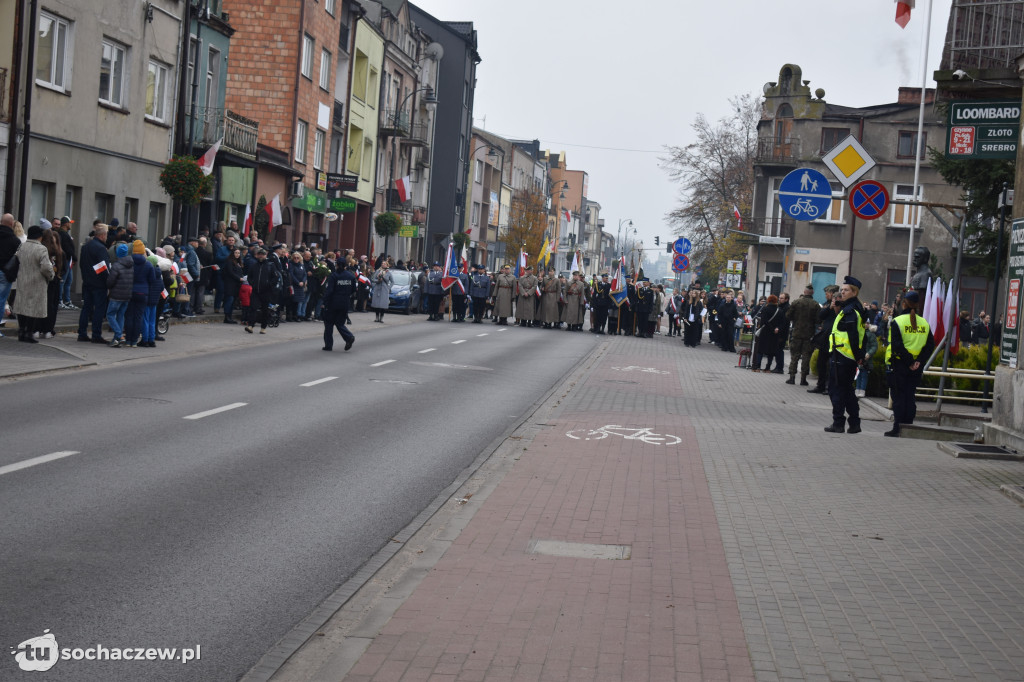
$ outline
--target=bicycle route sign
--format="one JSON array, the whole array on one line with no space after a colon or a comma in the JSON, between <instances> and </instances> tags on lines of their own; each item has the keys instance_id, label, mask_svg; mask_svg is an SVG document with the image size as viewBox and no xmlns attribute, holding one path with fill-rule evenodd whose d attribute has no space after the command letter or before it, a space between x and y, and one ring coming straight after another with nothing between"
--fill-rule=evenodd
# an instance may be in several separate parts
<instances>
[{"instance_id":1,"label":"bicycle route sign","mask_svg":"<svg viewBox=\"0 0 1024 682\"><path fill-rule=\"evenodd\" d=\"M851 189L848 201L855 215L866 220L871 220L881 217L888 208L890 200L889 194L884 185L874 180L865 180L857 184Z\"/></svg>"},{"instance_id":2,"label":"bicycle route sign","mask_svg":"<svg viewBox=\"0 0 1024 682\"><path fill-rule=\"evenodd\" d=\"M674 252L679 255L685 255L689 253L692 247L691 242L685 238L678 238L673 244Z\"/></svg>"},{"instance_id":3,"label":"bicycle route sign","mask_svg":"<svg viewBox=\"0 0 1024 682\"><path fill-rule=\"evenodd\" d=\"M786 175L779 187L778 195L780 204L787 214L797 220L804 221L810 221L825 215L832 200L832 189L825 175L815 169L807 168L799 168Z\"/></svg>"}]
</instances>

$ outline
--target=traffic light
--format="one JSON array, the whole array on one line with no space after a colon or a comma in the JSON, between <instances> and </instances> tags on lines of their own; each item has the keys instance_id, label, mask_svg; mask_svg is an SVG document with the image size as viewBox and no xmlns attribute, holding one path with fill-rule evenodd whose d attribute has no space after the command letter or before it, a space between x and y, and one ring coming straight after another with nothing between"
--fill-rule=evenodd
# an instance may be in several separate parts
<instances>
[{"instance_id":1,"label":"traffic light","mask_svg":"<svg viewBox=\"0 0 1024 682\"><path fill-rule=\"evenodd\" d=\"M660 245L660 236L655 236L654 240L656 245Z\"/></svg>"},{"instance_id":2,"label":"traffic light","mask_svg":"<svg viewBox=\"0 0 1024 682\"><path fill-rule=\"evenodd\" d=\"M666 252L671 254L674 250L673 245L671 242L666 244Z\"/></svg>"}]
</instances>

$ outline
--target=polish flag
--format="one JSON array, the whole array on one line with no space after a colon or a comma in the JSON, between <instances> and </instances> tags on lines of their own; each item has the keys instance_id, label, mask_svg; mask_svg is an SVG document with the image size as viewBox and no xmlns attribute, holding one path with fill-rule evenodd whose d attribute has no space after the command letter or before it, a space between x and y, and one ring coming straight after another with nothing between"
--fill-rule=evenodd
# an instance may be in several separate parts
<instances>
[{"instance_id":1,"label":"polish flag","mask_svg":"<svg viewBox=\"0 0 1024 682\"><path fill-rule=\"evenodd\" d=\"M563 216L566 221L566 222L571 223L571 215L569 210L563 210Z\"/></svg>"},{"instance_id":2,"label":"polish flag","mask_svg":"<svg viewBox=\"0 0 1024 682\"><path fill-rule=\"evenodd\" d=\"M742 229L742 223L740 211L736 205L733 205L733 214L736 219L737 223L737 229Z\"/></svg>"},{"instance_id":3,"label":"polish flag","mask_svg":"<svg viewBox=\"0 0 1024 682\"><path fill-rule=\"evenodd\" d=\"M171 263L171 268L176 276L179 272L179 267L177 263L173 261Z\"/></svg>"},{"instance_id":4,"label":"polish flag","mask_svg":"<svg viewBox=\"0 0 1024 682\"><path fill-rule=\"evenodd\" d=\"M361 283L366 285L370 285L370 280L361 272L359 272L357 276L357 280Z\"/></svg>"},{"instance_id":5,"label":"polish flag","mask_svg":"<svg viewBox=\"0 0 1024 682\"><path fill-rule=\"evenodd\" d=\"M243 225L243 236L249 236L250 231L253 224L253 215L251 211L251 207L249 203L247 203L244 216Z\"/></svg>"},{"instance_id":6,"label":"polish flag","mask_svg":"<svg viewBox=\"0 0 1024 682\"><path fill-rule=\"evenodd\" d=\"M266 210L270 218L271 226L275 227L280 225L283 223L282 210L280 202L280 193L273 198L271 202L266 205Z\"/></svg>"},{"instance_id":7,"label":"polish flag","mask_svg":"<svg viewBox=\"0 0 1024 682\"><path fill-rule=\"evenodd\" d=\"M460 258L462 263L460 272L464 274L469 274L469 269L467 257L468 257L468 253L467 249L465 245L463 245Z\"/></svg>"},{"instance_id":8,"label":"polish flag","mask_svg":"<svg viewBox=\"0 0 1024 682\"><path fill-rule=\"evenodd\" d=\"M535 292L537 297L540 298L542 297L542 292L538 284L536 288L536 292Z\"/></svg>"},{"instance_id":9,"label":"polish flag","mask_svg":"<svg viewBox=\"0 0 1024 682\"><path fill-rule=\"evenodd\" d=\"M905 28L909 22L911 17L911 12L915 5L915 0L896 0L897 7L896 12L895 21L901 28Z\"/></svg>"},{"instance_id":10,"label":"polish flag","mask_svg":"<svg viewBox=\"0 0 1024 682\"><path fill-rule=\"evenodd\" d=\"M525 270L527 263L527 254L521 250L514 269L514 276L517 278L525 274Z\"/></svg>"},{"instance_id":11,"label":"polish flag","mask_svg":"<svg viewBox=\"0 0 1024 682\"><path fill-rule=\"evenodd\" d=\"M221 145L223 138L212 145L206 152L197 162L201 169L204 175L208 176L212 174L216 155Z\"/></svg>"},{"instance_id":12,"label":"polish flag","mask_svg":"<svg viewBox=\"0 0 1024 682\"><path fill-rule=\"evenodd\" d=\"M190 283L193 281L193 277L190 274L187 269L182 269L180 274L182 279L185 283Z\"/></svg>"},{"instance_id":13,"label":"polish flag","mask_svg":"<svg viewBox=\"0 0 1024 682\"><path fill-rule=\"evenodd\" d=\"M169 292L165 289L163 289L161 293L161 298L166 300L169 296Z\"/></svg>"},{"instance_id":14,"label":"polish flag","mask_svg":"<svg viewBox=\"0 0 1024 682\"><path fill-rule=\"evenodd\" d=\"M405 203L411 197L411 176L406 176L395 180L395 182L399 195L400 202Z\"/></svg>"},{"instance_id":15,"label":"polish flag","mask_svg":"<svg viewBox=\"0 0 1024 682\"><path fill-rule=\"evenodd\" d=\"M210 266L213 271L218 271L220 270L220 266L216 264L213 264Z\"/></svg>"},{"instance_id":16,"label":"polish flag","mask_svg":"<svg viewBox=\"0 0 1024 682\"><path fill-rule=\"evenodd\" d=\"M96 274L101 274L107 271L108 267L106 261L102 261L92 266Z\"/></svg>"},{"instance_id":17,"label":"polish flag","mask_svg":"<svg viewBox=\"0 0 1024 682\"><path fill-rule=\"evenodd\" d=\"M945 307L945 302L943 296L941 278L936 278L932 288L932 295L933 303L931 303L932 313L934 317L934 324L931 328L936 339L940 339L944 338L949 314Z\"/></svg>"},{"instance_id":18,"label":"polish flag","mask_svg":"<svg viewBox=\"0 0 1024 682\"><path fill-rule=\"evenodd\" d=\"M623 279L623 275L625 264L624 255L620 257L620 261L611 282L611 286L610 288L611 292L619 292L623 287L624 282Z\"/></svg>"}]
</instances>

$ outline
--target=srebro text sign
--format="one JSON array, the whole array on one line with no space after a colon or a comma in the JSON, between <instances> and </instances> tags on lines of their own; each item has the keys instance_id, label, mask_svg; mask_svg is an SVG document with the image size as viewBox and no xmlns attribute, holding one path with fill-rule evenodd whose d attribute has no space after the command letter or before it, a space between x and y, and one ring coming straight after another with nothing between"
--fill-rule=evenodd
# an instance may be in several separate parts
<instances>
[{"instance_id":1,"label":"srebro text sign","mask_svg":"<svg viewBox=\"0 0 1024 682\"><path fill-rule=\"evenodd\" d=\"M947 158L972 159L1015 159L1019 143L1021 105L1019 101L987 100L951 102L949 106L949 121L946 151Z\"/></svg>"}]
</instances>

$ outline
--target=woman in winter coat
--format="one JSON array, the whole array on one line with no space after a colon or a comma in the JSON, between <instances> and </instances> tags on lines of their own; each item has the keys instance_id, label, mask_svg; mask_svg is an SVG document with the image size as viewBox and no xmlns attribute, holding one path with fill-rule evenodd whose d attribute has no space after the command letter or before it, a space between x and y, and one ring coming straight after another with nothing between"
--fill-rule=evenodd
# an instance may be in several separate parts
<instances>
[{"instance_id":1,"label":"woman in winter coat","mask_svg":"<svg viewBox=\"0 0 1024 682\"><path fill-rule=\"evenodd\" d=\"M231 324L238 324L232 317L234 304L239 295L242 278L244 274L241 250L236 248L225 261L221 271L224 288L224 323Z\"/></svg>"},{"instance_id":2,"label":"woman in winter coat","mask_svg":"<svg viewBox=\"0 0 1024 682\"><path fill-rule=\"evenodd\" d=\"M29 228L26 241L18 248L19 269L17 277L17 294L13 306L13 312L18 316L19 330L19 341L30 343L38 343L33 337L33 333L47 315L47 293L48 283L56 277L47 249L40 241L43 234L43 228L37 225Z\"/></svg>"},{"instance_id":3,"label":"woman in winter coat","mask_svg":"<svg viewBox=\"0 0 1024 682\"><path fill-rule=\"evenodd\" d=\"M34 335L38 338L52 338L55 334L55 325L60 295L61 282L67 272L67 266L64 253L55 229L43 230L41 242L46 248L51 262L54 268L55 276L48 284L47 291L47 315Z\"/></svg>"},{"instance_id":4,"label":"woman in winter coat","mask_svg":"<svg viewBox=\"0 0 1024 682\"><path fill-rule=\"evenodd\" d=\"M390 293L393 280L390 270L390 262L386 259L382 261L380 268L376 271L371 279L372 283L372 288L371 305L376 315L375 322L383 323L384 319L384 315L388 309L390 304Z\"/></svg>"},{"instance_id":5,"label":"woman in winter coat","mask_svg":"<svg viewBox=\"0 0 1024 682\"><path fill-rule=\"evenodd\" d=\"M157 337L156 323L157 317L157 309L160 304L164 290L164 281L157 255L148 255L147 259L153 268L154 276L150 282L143 318L142 341L139 345L144 347L156 348L155 341Z\"/></svg>"},{"instance_id":6,"label":"woman in winter coat","mask_svg":"<svg viewBox=\"0 0 1024 682\"><path fill-rule=\"evenodd\" d=\"M287 306L287 312L286 321L300 322L298 311L300 303L305 299L307 287L307 275L303 264L301 252L292 252L287 274L291 294Z\"/></svg>"},{"instance_id":7,"label":"woman in winter coat","mask_svg":"<svg viewBox=\"0 0 1024 682\"><path fill-rule=\"evenodd\" d=\"M785 342L785 337L781 333L783 329L789 329L784 325L785 315L780 311L778 297L770 294L765 305L761 310L758 317L758 326L760 331L756 333L756 348L754 358L754 371L761 371L761 357L767 358L765 372L773 371L780 374L784 371L781 365L777 365L776 370L771 370L772 361L776 358L780 345Z\"/></svg>"},{"instance_id":8,"label":"woman in winter coat","mask_svg":"<svg viewBox=\"0 0 1024 682\"><path fill-rule=\"evenodd\" d=\"M704 306L701 300L701 293L696 289L691 289L684 303L680 306L679 317L683 330L684 345L691 347L698 347L701 342L703 327L703 316Z\"/></svg>"},{"instance_id":9,"label":"woman in winter coat","mask_svg":"<svg viewBox=\"0 0 1024 682\"><path fill-rule=\"evenodd\" d=\"M134 264L127 244L116 244L115 249L116 261L112 263L108 271L107 282L108 294L107 321L113 335L109 345L114 349L124 344L123 339L125 320L128 305L131 299L134 280Z\"/></svg>"}]
</instances>

